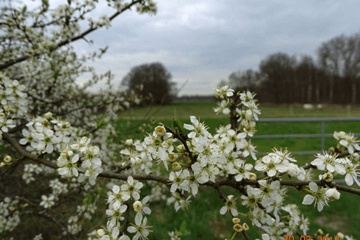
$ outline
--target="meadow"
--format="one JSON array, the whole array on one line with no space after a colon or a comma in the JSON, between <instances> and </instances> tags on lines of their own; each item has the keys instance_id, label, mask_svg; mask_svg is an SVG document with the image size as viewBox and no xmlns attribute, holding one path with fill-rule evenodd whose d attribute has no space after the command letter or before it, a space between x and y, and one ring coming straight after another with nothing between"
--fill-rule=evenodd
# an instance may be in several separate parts
<instances>
[{"instance_id":1,"label":"meadow","mask_svg":"<svg viewBox=\"0 0 360 240\"><path fill-rule=\"evenodd\" d=\"M198 198L193 198L188 210L176 213L173 207L159 202L150 205L153 211L148 222L154 226L150 239L168 239L166 230L170 231L181 228L189 233L181 239L222 239L229 238L232 233L231 217L219 215L219 210L224 203L219 199L217 192L209 187L201 187ZM177 103L167 106L148 108L139 108L123 112L117 123L117 130L120 134L119 141L130 137L140 139L155 126L160 122L168 126L172 126L172 119L177 118L183 123L190 123L189 116L194 115L209 126L209 131L214 133L216 126L229 124L229 120L223 115L215 115L212 110L215 106L216 102L193 102ZM305 194L294 189L289 189L287 203L294 203L300 206L300 211L313 220L309 233L313 233L320 228L334 237L338 231L351 235L355 238L360 238L360 230L357 225L360 220L360 206L358 196L342 193L340 201L331 202L329 207L325 207L323 211L319 213L312 205L306 206L301 204ZM337 105L325 105L323 109L304 110L301 105L283 105L265 104L260 106L261 118L300 117L360 117L360 106L349 107ZM321 140L316 138L309 139L253 139L252 141L259 152L270 152L273 147L286 148L290 151L320 151ZM321 123L315 122L295 123L257 123L258 135L273 134L314 134L321 133ZM360 124L356 122L328 122L326 126L326 133L332 133L336 131L341 131L360 133ZM260 236L258 230L244 217L240 216L242 220L247 222L250 226L249 235L254 239ZM314 156L294 156L302 166L315 158ZM328 137L325 141L325 149L335 145L336 140ZM240 212L247 213L246 209L240 207ZM228 195L232 193L231 189L225 189ZM237 207L241 206L239 199ZM238 235L235 239L242 239ZM313 176L317 178L316 171ZM124 131L121 129L129 129Z\"/></svg>"}]
</instances>

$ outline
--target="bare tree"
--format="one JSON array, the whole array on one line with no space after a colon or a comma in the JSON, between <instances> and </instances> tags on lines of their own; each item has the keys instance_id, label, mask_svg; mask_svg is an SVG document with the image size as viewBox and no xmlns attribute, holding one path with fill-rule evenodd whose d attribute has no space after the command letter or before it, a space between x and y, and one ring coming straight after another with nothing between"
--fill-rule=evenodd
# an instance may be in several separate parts
<instances>
[{"instance_id":1,"label":"bare tree","mask_svg":"<svg viewBox=\"0 0 360 240\"><path fill-rule=\"evenodd\" d=\"M229 75L228 80L228 84L233 88L238 91L244 90L248 89L253 90L258 87L265 81L266 77L265 75L251 69L248 69L244 71L238 70L240 71L233 72Z\"/></svg>"},{"instance_id":2,"label":"bare tree","mask_svg":"<svg viewBox=\"0 0 360 240\"><path fill-rule=\"evenodd\" d=\"M318 54L320 66L326 71L329 76L330 87L329 88L329 101L333 103L334 95L334 89L335 79L339 78L344 81L349 81L351 84L351 102L356 104L357 81L359 80L360 72L360 34L358 33L348 37L344 35L338 36L328 41L323 43L318 50Z\"/></svg>"},{"instance_id":3,"label":"bare tree","mask_svg":"<svg viewBox=\"0 0 360 240\"><path fill-rule=\"evenodd\" d=\"M261 73L267 75L267 81L263 82L271 93L277 103L284 102L294 102L294 90L295 92L294 83L294 69L296 64L296 60L295 56L290 56L285 53L280 52L270 55L266 59L261 61L260 65L260 69Z\"/></svg>"}]
</instances>

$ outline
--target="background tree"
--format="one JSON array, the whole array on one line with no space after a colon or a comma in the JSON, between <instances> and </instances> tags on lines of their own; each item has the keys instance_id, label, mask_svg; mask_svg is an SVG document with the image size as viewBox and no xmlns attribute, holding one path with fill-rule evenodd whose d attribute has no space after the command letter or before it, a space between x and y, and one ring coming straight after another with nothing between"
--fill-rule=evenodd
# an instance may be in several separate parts
<instances>
[{"instance_id":1,"label":"background tree","mask_svg":"<svg viewBox=\"0 0 360 240\"><path fill-rule=\"evenodd\" d=\"M351 92L351 103L356 103L356 96L358 88L358 84L360 73L360 35L359 33L349 36L341 35L321 44L318 50L319 66L327 73L329 81L329 101L330 103L334 102L334 91L335 87L340 85L341 92Z\"/></svg>"},{"instance_id":2,"label":"background tree","mask_svg":"<svg viewBox=\"0 0 360 240\"><path fill-rule=\"evenodd\" d=\"M261 61L260 66L260 73L267 75L267 81L264 82L264 84L268 90L272 95L272 97L276 103L280 103L293 102L295 89L293 85L294 81L294 68L297 62L295 56L290 56L285 53L280 52L270 55L266 59Z\"/></svg>"},{"instance_id":3,"label":"background tree","mask_svg":"<svg viewBox=\"0 0 360 240\"><path fill-rule=\"evenodd\" d=\"M122 85L127 87L132 90L137 94L143 97L151 96L152 101L149 103L157 104L168 104L172 102L175 96L176 92L176 83L171 82L172 75L165 67L162 63L157 62L155 63L147 64L143 64L132 68L128 74L124 77L122 81Z\"/></svg>"},{"instance_id":4,"label":"background tree","mask_svg":"<svg viewBox=\"0 0 360 240\"><path fill-rule=\"evenodd\" d=\"M317 96L315 101L314 95L315 91L317 94L319 90L318 87L316 79L315 81L316 67L314 61L312 57L307 55L303 55L300 60L300 61L295 67L294 94L295 102L310 103L314 102L318 100Z\"/></svg>"},{"instance_id":5,"label":"background tree","mask_svg":"<svg viewBox=\"0 0 360 240\"><path fill-rule=\"evenodd\" d=\"M248 69L244 71L240 71L233 72L229 75L228 80L228 84L237 91L241 91L249 89L249 90L254 91L259 87L266 78L265 75L264 75L257 71L255 71L251 69Z\"/></svg>"}]
</instances>

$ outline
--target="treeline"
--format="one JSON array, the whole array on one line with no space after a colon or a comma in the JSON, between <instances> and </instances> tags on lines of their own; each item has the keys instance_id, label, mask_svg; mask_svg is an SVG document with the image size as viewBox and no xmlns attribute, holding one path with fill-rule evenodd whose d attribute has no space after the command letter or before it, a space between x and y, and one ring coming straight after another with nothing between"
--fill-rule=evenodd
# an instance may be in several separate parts
<instances>
[{"instance_id":1,"label":"treeline","mask_svg":"<svg viewBox=\"0 0 360 240\"><path fill-rule=\"evenodd\" d=\"M213 94L211 95L189 95L177 96L175 99L176 102L183 102L200 101L216 101L216 99L214 95Z\"/></svg>"},{"instance_id":2,"label":"treeline","mask_svg":"<svg viewBox=\"0 0 360 240\"><path fill-rule=\"evenodd\" d=\"M294 55L291 56L286 53L281 52L272 54L268 56L260 62L259 71L250 70L234 72L230 74L227 81L222 80L220 85L228 84L233 87L239 90L249 89L257 92L258 99L262 102L287 103L318 103L353 104L360 103L360 97L356 97L360 89L360 33L349 36L341 35L321 44L316 53L316 60L312 56L304 55L298 58Z\"/></svg>"}]
</instances>

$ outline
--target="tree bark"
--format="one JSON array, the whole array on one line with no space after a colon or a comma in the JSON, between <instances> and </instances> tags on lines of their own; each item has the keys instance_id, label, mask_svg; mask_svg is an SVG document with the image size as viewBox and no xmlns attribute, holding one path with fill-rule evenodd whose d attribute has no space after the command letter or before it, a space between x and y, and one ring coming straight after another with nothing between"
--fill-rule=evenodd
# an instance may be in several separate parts
<instances>
[{"instance_id":1,"label":"tree bark","mask_svg":"<svg viewBox=\"0 0 360 240\"><path fill-rule=\"evenodd\" d=\"M329 96L329 103L333 103L333 90L334 80L334 76L331 75L330 77L330 81Z\"/></svg>"},{"instance_id":2,"label":"tree bark","mask_svg":"<svg viewBox=\"0 0 360 240\"><path fill-rule=\"evenodd\" d=\"M353 79L352 82L352 102L351 100L352 104L356 104L356 86L357 88L356 83L356 79Z\"/></svg>"}]
</instances>

